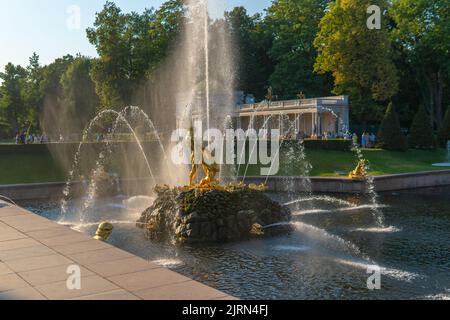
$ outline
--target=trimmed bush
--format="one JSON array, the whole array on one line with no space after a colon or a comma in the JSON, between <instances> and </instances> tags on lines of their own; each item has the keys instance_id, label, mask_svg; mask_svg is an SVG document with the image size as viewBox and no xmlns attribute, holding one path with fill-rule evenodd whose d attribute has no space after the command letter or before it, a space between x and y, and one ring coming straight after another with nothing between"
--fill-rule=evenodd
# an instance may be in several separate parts
<instances>
[{"instance_id":1,"label":"trimmed bush","mask_svg":"<svg viewBox=\"0 0 450 320\"><path fill-rule=\"evenodd\" d=\"M352 141L350 140L339 139L333 140L316 140L308 139L303 141L306 149L313 150L322 150L343 151L347 151L351 150L352 146Z\"/></svg>"},{"instance_id":2,"label":"trimmed bush","mask_svg":"<svg viewBox=\"0 0 450 320\"><path fill-rule=\"evenodd\" d=\"M48 153L47 145L45 144L27 144L23 145L11 144L1 144L0 147L0 155L21 154L44 154Z\"/></svg>"},{"instance_id":3,"label":"trimmed bush","mask_svg":"<svg viewBox=\"0 0 450 320\"><path fill-rule=\"evenodd\" d=\"M387 109L379 130L378 136L379 142L377 146L381 148L386 150L399 151L406 151L408 148L406 137L402 133L399 120L392 103L390 103Z\"/></svg>"},{"instance_id":4,"label":"trimmed bush","mask_svg":"<svg viewBox=\"0 0 450 320\"><path fill-rule=\"evenodd\" d=\"M409 143L409 147L417 149L436 149L436 141L431 123L431 120L426 111L424 106L422 104L418 110L415 116L410 130Z\"/></svg>"},{"instance_id":5,"label":"trimmed bush","mask_svg":"<svg viewBox=\"0 0 450 320\"><path fill-rule=\"evenodd\" d=\"M446 147L447 143L450 139L450 106L449 106L445 115L444 120L440 129L438 136L438 140L439 146L444 147Z\"/></svg>"}]
</instances>

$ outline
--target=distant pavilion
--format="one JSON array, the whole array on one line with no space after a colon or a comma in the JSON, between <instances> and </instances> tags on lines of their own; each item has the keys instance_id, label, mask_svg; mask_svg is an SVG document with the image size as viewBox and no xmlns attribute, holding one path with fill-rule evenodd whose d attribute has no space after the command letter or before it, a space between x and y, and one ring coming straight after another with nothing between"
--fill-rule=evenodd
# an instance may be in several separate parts
<instances>
[{"instance_id":1,"label":"distant pavilion","mask_svg":"<svg viewBox=\"0 0 450 320\"><path fill-rule=\"evenodd\" d=\"M349 101L348 96L334 96L309 99L304 99L281 101L268 101L252 104L237 105L234 114L235 122L238 128L245 130L250 128L258 130L263 129L279 129L282 135L295 133L300 134L305 137L321 137L325 133L332 133L336 135L341 132L349 129Z\"/></svg>"}]
</instances>

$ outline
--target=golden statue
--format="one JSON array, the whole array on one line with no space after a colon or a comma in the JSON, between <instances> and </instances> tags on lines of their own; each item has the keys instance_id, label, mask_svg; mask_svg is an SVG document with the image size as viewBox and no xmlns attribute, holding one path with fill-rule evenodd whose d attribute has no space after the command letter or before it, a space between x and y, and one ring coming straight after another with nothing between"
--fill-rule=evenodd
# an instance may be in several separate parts
<instances>
[{"instance_id":1,"label":"golden statue","mask_svg":"<svg viewBox=\"0 0 450 320\"><path fill-rule=\"evenodd\" d=\"M247 188L263 192L267 190L267 186L263 183L259 185L254 184L246 185L242 182L238 183L231 183L225 186L220 186L219 182L216 177L220 170L219 164L212 163L212 154L204 147L202 147L202 154L201 165L205 176L198 184L196 181L199 165L195 160L195 149L194 128L190 127L191 145L191 169L189 177L189 186L180 187L181 190L200 189L207 190L216 189L231 192L241 189Z\"/></svg>"},{"instance_id":2,"label":"golden statue","mask_svg":"<svg viewBox=\"0 0 450 320\"><path fill-rule=\"evenodd\" d=\"M304 93L302 92L304 91L300 92L301 93L297 94L297 97L301 100L307 99L306 98L306 97Z\"/></svg>"},{"instance_id":3,"label":"golden statue","mask_svg":"<svg viewBox=\"0 0 450 320\"><path fill-rule=\"evenodd\" d=\"M358 181L364 181L367 177L366 164L366 160L360 160L358 163L357 167L351 173L350 171L349 177L350 179Z\"/></svg>"},{"instance_id":4,"label":"golden statue","mask_svg":"<svg viewBox=\"0 0 450 320\"><path fill-rule=\"evenodd\" d=\"M195 160L195 146L194 131L193 127L190 128L191 142L191 162L192 166L190 174L190 183L189 187L194 188L194 187L207 188L212 188L218 185L216 178L217 173L219 173L220 169L218 165L214 163L210 164L206 163L205 158L211 159L212 157L211 153L208 152L205 147L202 147L202 168L205 175L205 178L201 180L199 184L194 183L197 176L198 169L198 165Z\"/></svg>"},{"instance_id":5,"label":"golden statue","mask_svg":"<svg viewBox=\"0 0 450 320\"><path fill-rule=\"evenodd\" d=\"M111 235L114 228L112 224L108 222L102 222L99 226L96 232L96 234L94 238L95 240L106 241L107 241L110 236Z\"/></svg>"},{"instance_id":6,"label":"golden statue","mask_svg":"<svg viewBox=\"0 0 450 320\"><path fill-rule=\"evenodd\" d=\"M204 148L202 148L202 168L204 172L205 176L205 177L200 183L200 187L206 188L213 187L217 185L218 185L218 181L216 180L216 176L219 172L220 170L219 166L215 163L214 163L210 165L205 162L205 154L207 158L211 159L211 154Z\"/></svg>"},{"instance_id":7,"label":"golden statue","mask_svg":"<svg viewBox=\"0 0 450 320\"><path fill-rule=\"evenodd\" d=\"M192 166L190 174L190 184L189 184L192 188L195 184L195 180L197 175L198 167L195 160L195 147L194 128L192 127L190 128L191 148L191 162Z\"/></svg>"}]
</instances>

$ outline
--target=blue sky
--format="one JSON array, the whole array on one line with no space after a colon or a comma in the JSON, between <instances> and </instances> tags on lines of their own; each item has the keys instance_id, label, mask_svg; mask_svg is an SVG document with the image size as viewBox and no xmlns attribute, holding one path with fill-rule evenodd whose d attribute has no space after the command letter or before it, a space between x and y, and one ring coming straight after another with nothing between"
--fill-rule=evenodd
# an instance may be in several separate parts
<instances>
[{"instance_id":1,"label":"blue sky","mask_svg":"<svg viewBox=\"0 0 450 320\"><path fill-rule=\"evenodd\" d=\"M33 52L37 52L41 59L41 63L46 64L63 55L80 53L90 56L96 56L95 48L86 40L85 29L93 24L95 13L101 10L106 0L0 0L0 71L9 61L15 64L28 65L28 59ZM271 0L211 0L217 3L220 8L226 9L241 5L245 6L250 13L261 12L270 4ZM113 0L125 12L135 11L140 12L145 8L160 6L165 0ZM81 24L79 29L71 29L66 26L70 15L69 9L74 5L80 9Z\"/></svg>"}]
</instances>

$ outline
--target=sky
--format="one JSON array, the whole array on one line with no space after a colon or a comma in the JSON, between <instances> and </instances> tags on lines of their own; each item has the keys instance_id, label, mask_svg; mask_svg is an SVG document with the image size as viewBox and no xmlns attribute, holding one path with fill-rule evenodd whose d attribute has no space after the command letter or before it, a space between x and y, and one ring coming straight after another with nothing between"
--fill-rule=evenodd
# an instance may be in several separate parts
<instances>
[{"instance_id":1,"label":"sky","mask_svg":"<svg viewBox=\"0 0 450 320\"><path fill-rule=\"evenodd\" d=\"M96 56L95 48L87 41L85 29L93 25L95 18L95 13L101 10L106 0L0 0L0 70L3 71L5 65L10 62L24 66L28 65L29 58L35 51L40 57L41 64L47 64L64 55L80 53L91 57ZM271 0L210 0L212 8L229 9L235 6L245 6L250 14L261 12L270 5ZM141 13L144 8L159 7L165 0L113 0L124 12L136 11ZM80 16L79 25L75 17Z\"/></svg>"}]
</instances>

